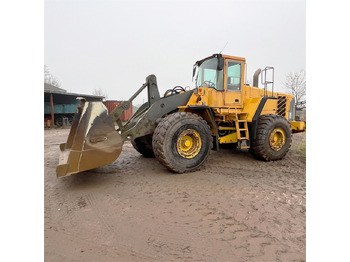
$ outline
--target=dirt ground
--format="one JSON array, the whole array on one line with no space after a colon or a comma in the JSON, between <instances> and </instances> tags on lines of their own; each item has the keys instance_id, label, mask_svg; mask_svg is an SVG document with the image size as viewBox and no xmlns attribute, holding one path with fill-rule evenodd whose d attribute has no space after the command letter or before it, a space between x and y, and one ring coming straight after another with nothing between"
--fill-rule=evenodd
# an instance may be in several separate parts
<instances>
[{"instance_id":1,"label":"dirt ground","mask_svg":"<svg viewBox=\"0 0 350 262\"><path fill-rule=\"evenodd\" d=\"M120 157L112 164L90 171L59 179L55 176L55 168L58 163L59 151L59 144L64 143L68 135L69 129L45 130L45 179L44 183L45 187L45 261L290 261L305 261L306 251L306 199L305 154L297 153L305 142L305 133L293 135L293 146L285 159L274 162L265 162L256 160L245 150L232 151L228 150L213 151L200 171L181 175L168 172L156 159L146 159L135 150L129 142L125 143Z\"/></svg>"}]
</instances>

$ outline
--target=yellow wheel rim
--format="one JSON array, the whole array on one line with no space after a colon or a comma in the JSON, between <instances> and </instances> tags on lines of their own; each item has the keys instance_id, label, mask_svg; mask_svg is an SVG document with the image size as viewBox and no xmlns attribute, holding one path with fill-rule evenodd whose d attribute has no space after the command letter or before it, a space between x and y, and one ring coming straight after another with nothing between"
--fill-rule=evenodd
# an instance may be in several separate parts
<instances>
[{"instance_id":1,"label":"yellow wheel rim","mask_svg":"<svg viewBox=\"0 0 350 262\"><path fill-rule=\"evenodd\" d=\"M177 140L177 150L180 156L190 159L195 157L200 151L202 143L201 138L198 132L192 129L188 129L183 131L180 135Z\"/></svg>"},{"instance_id":2,"label":"yellow wheel rim","mask_svg":"<svg viewBox=\"0 0 350 262\"><path fill-rule=\"evenodd\" d=\"M281 128L278 128L273 130L270 136L270 145L273 150L278 151L284 146L286 142L286 138L285 133Z\"/></svg>"}]
</instances>

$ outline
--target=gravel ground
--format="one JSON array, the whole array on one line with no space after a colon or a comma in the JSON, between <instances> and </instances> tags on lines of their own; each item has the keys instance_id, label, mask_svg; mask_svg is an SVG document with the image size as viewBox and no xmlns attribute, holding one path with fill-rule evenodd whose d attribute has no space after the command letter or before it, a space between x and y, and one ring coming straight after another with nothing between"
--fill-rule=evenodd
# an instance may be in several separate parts
<instances>
[{"instance_id":1,"label":"gravel ground","mask_svg":"<svg viewBox=\"0 0 350 262\"><path fill-rule=\"evenodd\" d=\"M292 149L283 160L272 162L257 161L245 150L227 150L213 151L200 171L180 175L168 172L156 159L146 159L135 150L129 142L125 143L120 157L113 164L57 180L55 173L59 155L59 144L64 143L70 130L64 129L45 130L45 261L290 261L305 261L306 247L306 188L305 133L293 135Z\"/></svg>"}]
</instances>

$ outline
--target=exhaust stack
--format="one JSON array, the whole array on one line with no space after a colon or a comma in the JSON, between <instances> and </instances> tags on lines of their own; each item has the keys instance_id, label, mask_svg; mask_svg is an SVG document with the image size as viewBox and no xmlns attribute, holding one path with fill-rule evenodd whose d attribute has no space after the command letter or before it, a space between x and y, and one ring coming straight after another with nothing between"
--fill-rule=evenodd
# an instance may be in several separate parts
<instances>
[{"instance_id":1,"label":"exhaust stack","mask_svg":"<svg viewBox=\"0 0 350 262\"><path fill-rule=\"evenodd\" d=\"M253 76L253 86L258 88L259 86L258 87L259 83L259 76L261 72L261 69L260 68L256 70Z\"/></svg>"}]
</instances>

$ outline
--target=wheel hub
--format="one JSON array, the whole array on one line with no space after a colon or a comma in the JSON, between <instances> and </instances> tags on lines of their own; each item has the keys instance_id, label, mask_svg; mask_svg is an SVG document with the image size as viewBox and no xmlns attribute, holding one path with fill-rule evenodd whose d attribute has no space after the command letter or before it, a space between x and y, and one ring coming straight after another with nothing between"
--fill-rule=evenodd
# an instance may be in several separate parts
<instances>
[{"instance_id":1,"label":"wheel hub","mask_svg":"<svg viewBox=\"0 0 350 262\"><path fill-rule=\"evenodd\" d=\"M194 158L200 151L202 143L201 140L200 136L198 132L192 129L187 129L182 132L179 136L177 140L177 150L180 156L190 159L190 158Z\"/></svg>"},{"instance_id":2,"label":"wheel hub","mask_svg":"<svg viewBox=\"0 0 350 262\"><path fill-rule=\"evenodd\" d=\"M270 145L273 150L278 151L284 146L286 142L286 138L285 133L281 128L277 128L273 130L270 136Z\"/></svg>"}]
</instances>

